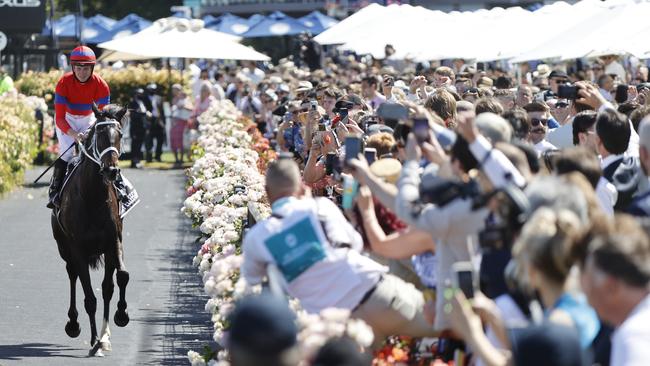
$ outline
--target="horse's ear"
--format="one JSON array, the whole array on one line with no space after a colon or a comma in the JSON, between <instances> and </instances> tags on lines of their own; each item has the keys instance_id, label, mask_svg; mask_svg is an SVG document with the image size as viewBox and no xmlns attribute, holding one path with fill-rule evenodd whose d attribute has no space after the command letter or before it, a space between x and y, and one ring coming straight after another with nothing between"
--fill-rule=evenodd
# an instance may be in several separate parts
<instances>
[{"instance_id":1,"label":"horse's ear","mask_svg":"<svg viewBox=\"0 0 650 366\"><path fill-rule=\"evenodd\" d=\"M96 118L99 119L102 115L102 113L98 108L96 104L96 103L93 102L92 106L92 110Z\"/></svg>"},{"instance_id":2,"label":"horse's ear","mask_svg":"<svg viewBox=\"0 0 650 366\"><path fill-rule=\"evenodd\" d=\"M116 113L116 117L119 123L120 121L121 125L126 125L127 121L128 122L130 116L129 109L126 107L128 106L125 106L121 108L119 112Z\"/></svg>"}]
</instances>

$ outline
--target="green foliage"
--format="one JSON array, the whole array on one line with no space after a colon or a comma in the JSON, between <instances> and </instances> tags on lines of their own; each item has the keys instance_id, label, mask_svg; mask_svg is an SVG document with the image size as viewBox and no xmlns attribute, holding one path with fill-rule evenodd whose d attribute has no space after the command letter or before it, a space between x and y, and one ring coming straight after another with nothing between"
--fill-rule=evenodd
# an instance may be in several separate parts
<instances>
[{"instance_id":1,"label":"green foliage","mask_svg":"<svg viewBox=\"0 0 650 366\"><path fill-rule=\"evenodd\" d=\"M134 89L140 87L144 88L148 83L156 83L162 94L168 99L171 95L171 85L175 82L186 86L189 82L189 74L182 78L180 72L176 70L172 70L171 74L166 70L159 70L147 65L142 65L138 66L131 66L118 70L114 70L110 68L95 68L96 72L105 79L111 90L111 102L123 105L128 103L132 98ZM53 70L49 72L34 72L30 71L21 75L15 85L20 93L42 97L47 101L51 111L53 111L53 96L57 81L63 75L62 71Z\"/></svg>"},{"instance_id":2,"label":"green foliage","mask_svg":"<svg viewBox=\"0 0 650 366\"><path fill-rule=\"evenodd\" d=\"M24 95L13 96L9 92L0 98L0 141L3 141L0 145L0 194L7 192L16 185L22 183L24 172L27 166L31 163L37 152L37 142L35 136L37 136L38 126L33 107Z\"/></svg>"},{"instance_id":3,"label":"green foliage","mask_svg":"<svg viewBox=\"0 0 650 366\"><path fill-rule=\"evenodd\" d=\"M152 21L163 17L167 17L171 15L170 7L176 5L182 5L183 0L141 0L137 1L129 0L83 0L83 12L85 17L101 14L112 18L119 19L132 12ZM54 0L56 17L71 13L78 13L79 5L79 0ZM47 3L49 8L49 0Z\"/></svg>"}]
</instances>

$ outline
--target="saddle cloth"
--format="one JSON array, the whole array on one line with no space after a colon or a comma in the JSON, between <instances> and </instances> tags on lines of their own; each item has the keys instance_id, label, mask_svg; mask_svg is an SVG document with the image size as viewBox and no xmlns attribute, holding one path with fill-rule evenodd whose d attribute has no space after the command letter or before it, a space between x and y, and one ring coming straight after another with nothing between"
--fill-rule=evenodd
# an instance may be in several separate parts
<instances>
[{"instance_id":1,"label":"saddle cloth","mask_svg":"<svg viewBox=\"0 0 650 366\"><path fill-rule=\"evenodd\" d=\"M120 218L124 218L140 201L139 195L131 182L121 173L120 174L113 184L118 194L120 214ZM76 169L79 165L80 159L74 158L69 164L63 184L59 192L63 192L63 190Z\"/></svg>"}]
</instances>

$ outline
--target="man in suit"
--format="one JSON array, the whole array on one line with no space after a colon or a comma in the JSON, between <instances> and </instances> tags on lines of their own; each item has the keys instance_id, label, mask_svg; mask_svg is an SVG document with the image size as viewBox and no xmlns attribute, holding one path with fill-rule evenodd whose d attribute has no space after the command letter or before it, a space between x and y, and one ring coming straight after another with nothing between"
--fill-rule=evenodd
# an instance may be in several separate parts
<instances>
[{"instance_id":1,"label":"man in suit","mask_svg":"<svg viewBox=\"0 0 650 366\"><path fill-rule=\"evenodd\" d=\"M145 141L146 159L147 163L153 161L152 152L154 141L156 139L155 160L159 162L161 161L162 147L165 141L165 126L166 122L162 104L162 97L157 94L158 88L154 82L146 86L147 95L145 98L145 104L150 114L150 122Z\"/></svg>"},{"instance_id":2,"label":"man in suit","mask_svg":"<svg viewBox=\"0 0 650 366\"><path fill-rule=\"evenodd\" d=\"M650 176L650 117L645 117L639 125L639 134L640 138L639 145L639 154L640 166L644 173L642 179L648 180ZM626 210L629 213L635 216L644 217L650 217L650 189L646 189L645 191L636 196L630 205Z\"/></svg>"},{"instance_id":3,"label":"man in suit","mask_svg":"<svg viewBox=\"0 0 650 366\"><path fill-rule=\"evenodd\" d=\"M598 151L601 156L601 166L603 170L603 177L614 185L618 193L618 198L614 207L615 210L622 211L632 202L633 197L637 194L639 189L642 185L638 158L626 154L630 140L631 128L626 116L612 109L607 108L599 112L596 118L596 142Z\"/></svg>"},{"instance_id":4,"label":"man in suit","mask_svg":"<svg viewBox=\"0 0 650 366\"><path fill-rule=\"evenodd\" d=\"M128 107L130 111L130 119L129 128L131 140L131 168L142 168L142 147L145 137L148 125L147 120L150 113L147 109L145 101L146 97L143 88L137 88L134 93L134 96Z\"/></svg>"}]
</instances>

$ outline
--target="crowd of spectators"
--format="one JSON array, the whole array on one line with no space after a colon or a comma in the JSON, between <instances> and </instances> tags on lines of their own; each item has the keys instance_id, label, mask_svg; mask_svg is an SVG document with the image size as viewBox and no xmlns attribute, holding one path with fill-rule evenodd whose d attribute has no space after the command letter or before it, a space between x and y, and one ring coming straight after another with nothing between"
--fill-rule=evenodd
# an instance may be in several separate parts
<instances>
[{"instance_id":1,"label":"crowd of spectators","mask_svg":"<svg viewBox=\"0 0 650 366\"><path fill-rule=\"evenodd\" d=\"M364 319L375 331L377 347L387 335L437 338L437 356L445 361L458 360L459 352L483 365L644 365L650 363L650 241L645 217L650 215L650 106L650 87L645 66L627 71L613 56L605 56L578 70L540 65L533 71L523 67L515 74L491 67L484 71L459 59L446 66L340 57L313 71L298 68L288 59L262 70L252 63L203 73L193 86L198 96L189 124L214 99L229 99L258 126L281 156L266 171L266 189L273 216L255 225L244 237L242 274L251 285L263 282L271 266L280 272L284 290L311 313L333 306L350 310L353 317ZM285 353L294 343L289 335L275 356ZM265 353L267 365L274 358Z\"/></svg>"}]
</instances>

